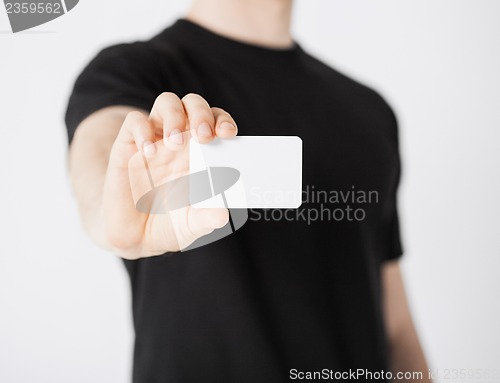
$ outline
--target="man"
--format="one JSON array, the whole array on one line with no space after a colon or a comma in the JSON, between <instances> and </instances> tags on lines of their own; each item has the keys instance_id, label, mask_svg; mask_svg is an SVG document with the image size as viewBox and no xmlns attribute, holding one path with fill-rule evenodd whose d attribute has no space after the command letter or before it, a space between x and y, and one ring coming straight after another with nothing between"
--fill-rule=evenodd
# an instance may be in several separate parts
<instances>
[{"instance_id":1,"label":"man","mask_svg":"<svg viewBox=\"0 0 500 383\"><path fill-rule=\"evenodd\" d=\"M119 45L103 50L77 79L66 116L70 142L70 175L85 227L96 243L124 258L132 283L134 323L136 330L133 382L279 382L316 375L324 370L334 375L360 369L367 373L357 380L372 381L371 373L400 372L423 372L421 381L427 378L427 367L408 308L398 263L401 253L396 202L399 168L397 128L393 112L379 95L309 56L290 37L291 0L195 0L187 17L148 41ZM297 135L303 139L303 189L341 193L349 191L376 191L376 200L351 202L366 213L361 219L300 219L264 219L258 210L239 231L218 241L182 254L179 250L228 223L228 210L183 208L174 214L152 215L136 210L129 177L129 160L138 153L151 160L165 155L167 168L177 166L179 159L174 154L186 148L186 131L202 143L234 137L238 132L243 135ZM303 214L320 209L315 201L307 199L301 207ZM336 208L349 209L351 201L333 201Z\"/></svg>"}]
</instances>

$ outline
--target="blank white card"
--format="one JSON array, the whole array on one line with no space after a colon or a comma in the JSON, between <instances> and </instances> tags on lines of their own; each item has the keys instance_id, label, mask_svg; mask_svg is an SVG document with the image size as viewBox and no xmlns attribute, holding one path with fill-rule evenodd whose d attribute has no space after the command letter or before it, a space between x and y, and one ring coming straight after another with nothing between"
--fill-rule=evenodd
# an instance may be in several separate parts
<instances>
[{"instance_id":1,"label":"blank white card","mask_svg":"<svg viewBox=\"0 0 500 383\"><path fill-rule=\"evenodd\" d=\"M302 140L295 136L239 136L232 139L222 140L218 138L208 144L200 144L193 138L190 142L190 174L208 170L209 180L212 197L201 202L193 201L195 207L262 208L297 208L301 205L302 189ZM190 195L195 195L200 190L190 190ZM200 184L194 184L190 189L199 188ZM231 178L228 186L229 178L223 176L228 173ZM226 189L222 190L220 185L225 185ZM239 176L233 176L239 172Z\"/></svg>"}]
</instances>

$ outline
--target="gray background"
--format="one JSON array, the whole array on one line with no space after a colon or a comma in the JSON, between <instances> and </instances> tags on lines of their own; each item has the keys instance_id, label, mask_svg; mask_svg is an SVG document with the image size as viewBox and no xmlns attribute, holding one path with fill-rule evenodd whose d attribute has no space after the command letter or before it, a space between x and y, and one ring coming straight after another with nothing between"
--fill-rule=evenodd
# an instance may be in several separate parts
<instances>
[{"instance_id":1,"label":"gray background","mask_svg":"<svg viewBox=\"0 0 500 383\"><path fill-rule=\"evenodd\" d=\"M306 49L380 90L396 109L400 120L404 173L400 197L405 253L403 264L416 321L432 368L500 368L500 298L500 234L500 150L500 53L498 49L500 2L493 0L376 0L298 0L295 14L294 33ZM112 43L152 35L180 15L189 2L177 0L109 1L85 0L65 16L27 32L12 35L4 9L0 13L0 130L0 202L0 381L8 383L127 382L130 374L132 335L128 281L119 260L93 247L82 231L66 175L66 140L62 118L70 87L81 68L99 48Z\"/></svg>"}]
</instances>

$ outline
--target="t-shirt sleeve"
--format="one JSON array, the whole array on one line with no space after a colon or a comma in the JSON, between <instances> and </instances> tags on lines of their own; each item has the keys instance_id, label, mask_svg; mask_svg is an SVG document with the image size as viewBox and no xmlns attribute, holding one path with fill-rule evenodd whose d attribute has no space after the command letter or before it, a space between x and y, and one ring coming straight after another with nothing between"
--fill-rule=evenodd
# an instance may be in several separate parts
<instances>
[{"instance_id":1,"label":"t-shirt sleeve","mask_svg":"<svg viewBox=\"0 0 500 383\"><path fill-rule=\"evenodd\" d=\"M401 175L401 159L399 147L399 131L397 119L392 109L387 105L389 114L390 134L390 139L392 144L393 172L391 183L389 187L389 194L381 227L382 232L380 236L382 242L382 261L394 260L400 258L403 254L403 249L400 230L400 224L398 208L398 192Z\"/></svg>"},{"instance_id":2,"label":"t-shirt sleeve","mask_svg":"<svg viewBox=\"0 0 500 383\"><path fill-rule=\"evenodd\" d=\"M92 60L78 77L74 85L68 104L65 117L69 143L71 143L78 125L91 114L105 107L121 105L134 107L145 110L150 110L156 97L163 91L164 79L158 59L145 43L136 43L116 45L103 50Z\"/></svg>"}]
</instances>

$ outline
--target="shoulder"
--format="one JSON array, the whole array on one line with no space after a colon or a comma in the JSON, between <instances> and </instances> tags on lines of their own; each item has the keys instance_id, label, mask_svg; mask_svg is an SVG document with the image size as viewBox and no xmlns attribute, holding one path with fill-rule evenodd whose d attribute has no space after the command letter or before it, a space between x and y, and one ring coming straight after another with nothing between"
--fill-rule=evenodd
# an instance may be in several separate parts
<instances>
[{"instance_id":1,"label":"shoulder","mask_svg":"<svg viewBox=\"0 0 500 383\"><path fill-rule=\"evenodd\" d=\"M163 88L169 84L171 68L176 65L168 52L168 43L163 44L160 49L153 40L121 43L103 48L89 61L77 78L75 86L90 86L94 84L100 88L121 87L129 86L128 93L134 88L138 93L142 89L150 91L161 92Z\"/></svg>"},{"instance_id":2,"label":"shoulder","mask_svg":"<svg viewBox=\"0 0 500 383\"><path fill-rule=\"evenodd\" d=\"M336 68L306 53L304 56L304 63L311 76L316 80L318 85L327 88L327 93L330 94L338 107L356 114L362 114L366 119L370 119L373 122L379 122L389 127L393 134L397 134L397 121L396 116L392 107L380 93L372 87L365 84L342 72Z\"/></svg>"},{"instance_id":3,"label":"shoulder","mask_svg":"<svg viewBox=\"0 0 500 383\"><path fill-rule=\"evenodd\" d=\"M130 76L134 75L144 78L153 78L163 77L170 72L170 69L174 69L180 65L181 57L180 49L174 41L163 37L161 39L156 36L151 39L120 43L103 48L94 56L85 68L86 73L95 70L99 72L106 72L111 71L116 74L128 75Z\"/></svg>"},{"instance_id":4,"label":"shoulder","mask_svg":"<svg viewBox=\"0 0 500 383\"><path fill-rule=\"evenodd\" d=\"M124 67L130 67L134 66L139 67L145 64L149 67L155 63L155 53L149 42L143 41L135 41L137 42L122 43L106 47L98 52L90 62L87 69L111 66L116 70L118 70Z\"/></svg>"},{"instance_id":5,"label":"shoulder","mask_svg":"<svg viewBox=\"0 0 500 383\"><path fill-rule=\"evenodd\" d=\"M373 103L377 106L384 109L391 109L389 105L381 94L371 87L365 84L342 72L336 68L324 62L319 59L308 54L306 54L305 59L310 70L316 75L322 77L323 81L333 85L344 93L344 95L351 95Z\"/></svg>"}]
</instances>

